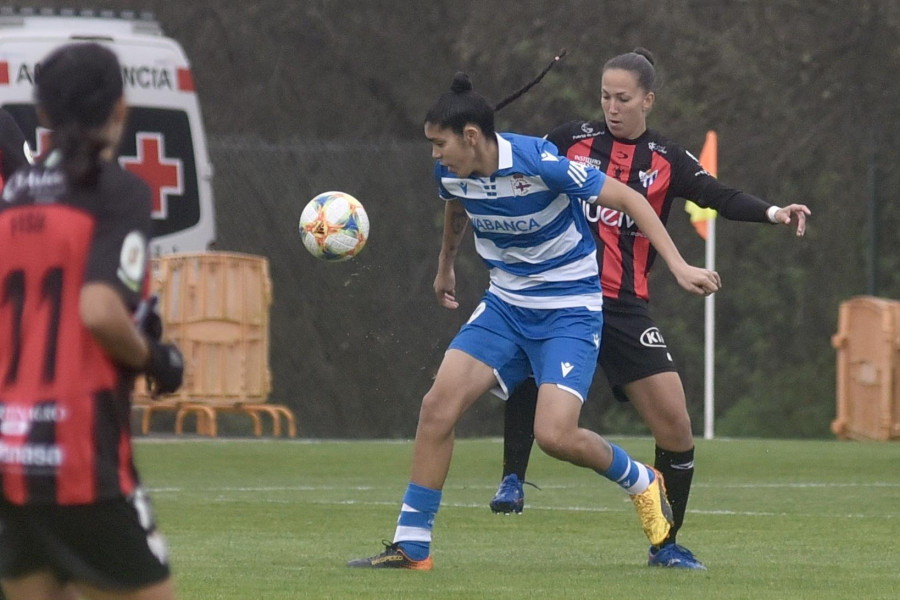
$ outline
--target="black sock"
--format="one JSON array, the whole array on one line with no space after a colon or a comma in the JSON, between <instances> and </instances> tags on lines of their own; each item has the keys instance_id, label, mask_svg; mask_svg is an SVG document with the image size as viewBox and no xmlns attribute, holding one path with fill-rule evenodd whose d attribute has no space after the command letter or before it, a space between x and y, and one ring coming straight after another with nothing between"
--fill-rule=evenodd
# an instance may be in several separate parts
<instances>
[{"instance_id":1,"label":"black sock","mask_svg":"<svg viewBox=\"0 0 900 600\"><path fill-rule=\"evenodd\" d=\"M667 496L673 512L674 524L670 533L665 543L674 543L678 532L684 519L694 471L694 448L684 452L671 452L656 446L655 468L661 472L665 481Z\"/></svg>"},{"instance_id":2,"label":"black sock","mask_svg":"<svg viewBox=\"0 0 900 600\"><path fill-rule=\"evenodd\" d=\"M525 476L534 440L534 422L537 398L537 387L533 378L529 377L515 389L506 402L504 424L503 476L515 473L521 481L525 481Z\"/></svg>"}]
</instances>

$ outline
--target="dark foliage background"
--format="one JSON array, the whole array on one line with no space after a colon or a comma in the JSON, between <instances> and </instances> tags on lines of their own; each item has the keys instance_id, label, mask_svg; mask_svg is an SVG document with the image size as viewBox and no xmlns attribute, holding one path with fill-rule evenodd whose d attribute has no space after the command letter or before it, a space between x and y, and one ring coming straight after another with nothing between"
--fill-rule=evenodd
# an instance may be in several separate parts
<instances>
[{"instance_id":1,"label":"dark foliage background","mask_svg":"<svg viewBox=\"0 0 900 600\"><path fill-rule=\"evenodd\" d=\"M264 254L270 258L274 283L271 361L274 378L273 400L293 406L303 435L313 437L385 437L413 435L419 403L446 345L482 293L487 278L470 247L457 268L463 307L455 313L438 309L430 291L440 238L442 208L432 188L429 149L420 132L424 111L459 69L469 72L480 92L497 100L530 79L563 47L570 54L541 84L497 116L500 128L538 135L570 118L599 116L599 73L605 59L640 45L653 50L662 82L649 124L698 153L707 129L719 132L719 179L778 204L807 203L814 213L806 238L797 239L785 228L718 221L717 267L726 285L717 296L716 432L724 436L827 437L835 405L835 350L831 347L840 301L865 292L900 299L900 211L892 195L900 186L900 78L900 3L892 0L663 0L542 2L501 0L412 2L400 0L347 1L95 0L91 7L152 9L168 34L181 42L192 60L215 165L220 249ZM364 201L373 223L369 246L357 260L341 264L318 263L305 254L295 230L300 209L311 196L328 189L346 190ZM702 429L703 302L680 291L662 265L652 279L653 309L680 365L697 431ZM603 432L645 432L631 408L616 406L599 377L582 417L586 424ZM498 434L501 430L501 402L486 398L467 417L460 434ZM691 263L703 264L703 245L680 210L670 218L670 230ZM872 196L880 200L874 238L868 209ZM33 2L33 6L69 6L70 2ZM874 243L877 268L868 260Z\"/></svg>"}]
</instances>

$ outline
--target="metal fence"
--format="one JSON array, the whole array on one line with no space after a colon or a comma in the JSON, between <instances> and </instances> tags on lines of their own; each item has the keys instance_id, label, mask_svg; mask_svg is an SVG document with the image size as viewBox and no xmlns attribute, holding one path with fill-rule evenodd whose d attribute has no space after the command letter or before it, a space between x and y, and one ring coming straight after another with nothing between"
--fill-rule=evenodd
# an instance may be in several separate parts
<instances>
[{"instance_id":1,"label":"metal fence","mask_svg":"<svg viewBox=\"0 0 900 600\"><path fill-rule=\"evenodd\" d=\"M426 142L270 144L251 138L215 138L209 145L215 173L218 249L268 256L273 284L270 361L273 377L272 400L290 406L297 414L301 435L316 437L408 437L414 435L419 402L428 387L449 340L474 307L486 284L486 273L473 252L464 252L457 265L463 309L451 312L437 306L431 290L442 232L443 206L429 177L433 167ZM372 222L369 240L363 252L351 261L336 263L319 262L308 254L299 239L298 218L303 207L316 193L337 189L355 195L365 206ZM501 432L501 402L484 400L460 429L476 434ZM484 419L484 410L497 417Z\"/></svg>"}]
</instances>

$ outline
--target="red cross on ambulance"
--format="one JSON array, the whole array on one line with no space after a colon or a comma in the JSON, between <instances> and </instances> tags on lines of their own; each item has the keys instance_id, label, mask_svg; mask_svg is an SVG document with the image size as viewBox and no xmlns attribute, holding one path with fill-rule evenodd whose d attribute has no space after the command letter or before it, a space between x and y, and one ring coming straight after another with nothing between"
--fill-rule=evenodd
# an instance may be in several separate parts
<instances>
[{"instance_id":1,"label":"red cross on ambulance","mask_svg":"<svg viewBox=\"0 0 900 600\"><path fill-rule=\"evenodd\" d=\"M165 153L165 141L163 136L158 133L139 132L136 136L137 140L137 156L119 156L119 162L123 168L142 178L151 189L152 197L152 217L158 219L166 219L168 215L168 195L183 195L184 191L183 165L180 159L166 158Z\"/></svg>"}]
</instances>

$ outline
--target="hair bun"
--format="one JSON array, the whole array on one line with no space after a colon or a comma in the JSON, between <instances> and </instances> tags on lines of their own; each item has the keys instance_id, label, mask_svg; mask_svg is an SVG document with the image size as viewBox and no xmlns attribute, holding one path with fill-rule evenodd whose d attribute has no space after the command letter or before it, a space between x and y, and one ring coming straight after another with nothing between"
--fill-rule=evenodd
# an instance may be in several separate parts
<instances>
[{"instance_id":1,"label":"hair bun","mask_svg":"<svg viewBox=\"0 0 900 600\"><path fill-rule=\"evenodd\" d=\"M450 91L457 94L468 92L473 90L473 85L467 74L462 72L457 72L454 77L450 87Z\"/></svg>"},{"instance_id":2,"label":"hair bun","mask_svg":"<svg viewBox=\"0 0 900 600\"><path fill-rule=\"evenodd\" d=\"M633 51L634 53L644 57L651 65L655 65L655 59L652 53L648 49L641 47L636 47Z\"/></svg>"}]
</instances>

